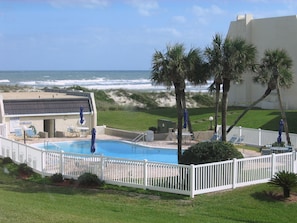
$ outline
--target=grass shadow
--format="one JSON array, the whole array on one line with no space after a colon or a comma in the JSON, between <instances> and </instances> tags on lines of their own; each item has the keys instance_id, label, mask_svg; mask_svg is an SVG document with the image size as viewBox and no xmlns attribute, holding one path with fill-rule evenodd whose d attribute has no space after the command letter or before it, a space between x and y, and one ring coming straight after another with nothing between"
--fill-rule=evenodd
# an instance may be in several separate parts
<instances>
[{"instance_id":1,"label":"grass shadow","mask_svg":"<svg viewBox=\"0 0 297 223\"><path fill-rule=\"evenodd\" d=\"M253 198L261 201L270 202L275 203L273 202L283 201L284 199L283 195L281 193L277 192L270 191L264 190L260 192L256 192L250 195L253 197Z\"/></svg>"}]
</instances>

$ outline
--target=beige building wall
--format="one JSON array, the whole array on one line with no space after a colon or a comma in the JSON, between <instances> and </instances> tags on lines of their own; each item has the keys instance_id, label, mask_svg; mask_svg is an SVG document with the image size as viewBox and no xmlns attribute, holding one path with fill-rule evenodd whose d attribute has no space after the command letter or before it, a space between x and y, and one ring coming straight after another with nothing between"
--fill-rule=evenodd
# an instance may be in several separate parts
<instances>
[{"instance_id":1,"label":"beige building wall","mask_svg":"<svg viewBox=\"0 0 297 223\"><path fill-rule=\"evenodd\" d=\"M292 16L258 19L253 19L253 15L246 15L242 16L238 16L236 21L230 23L228 34L229 37L239 37L243 38L248 42L254 44L257 48L258 53L257 57L259 61L263 57L265 49L285 49L293 61L294 83L290 89L281 89L281 93L284 105L286 109L297 109L297 46L297 19L296 15ZM264 94L266 87L256 84L252 81L252 73L250 72L243 75L244 82L240 83L233 83L230 90L229 99L229 105L234 106L246 106L259 98ZM267 109L277 109L279 108L276 90L275 90L265 99L256 106Z\"/></svg>"}]
</instances>

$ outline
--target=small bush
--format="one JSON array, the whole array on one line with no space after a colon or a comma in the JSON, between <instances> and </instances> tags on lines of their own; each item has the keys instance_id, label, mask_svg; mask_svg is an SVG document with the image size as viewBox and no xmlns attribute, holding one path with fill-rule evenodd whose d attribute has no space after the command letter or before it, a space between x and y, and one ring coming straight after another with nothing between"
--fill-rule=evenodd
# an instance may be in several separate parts
<instances>
[{"instance_id":1,"label":"small bush","mask_svg":"<svg viewBox=\"0 0 297 223\"><path fill-rule=\"evenodd\" d=\"M6 165L5 164L13 163L13 160L9 157L5 157L4 159L3 157L2 164Z\"/></svg>"},{"instance_id":2,"label":"small bush","mask_svg":"<svg viewBox=\"0 0 297 223\"><path fill-rule=\"evenodd\" d=\"M181 157L180 163L189 165L190 164L199 164L215 162L223 161L228 160L235 158L243 158L242 154L235 148L233 144L225 142L220 141L216 141L214 142L202 142L192 146L185 150Z\"/></svg>"},{"instance_id":3,"label":"small bush","mask_svg":"<svg viewBox=\"0 0 297 223\"><path fill-rule=\"evenodd\" d=\"M274 142L272 145L272 147L284 147L285 146L285 142L281 141L283 142L278 143L280 142Z\"/></svg>"},{"instance_id":4,"label":"small bush","mask_svg":"<svg viewBox=\"0 0 297 223\"><path fill-rule=\"evenodd\" d=\"M157 127L149 127L148 130L150 130L154 132L155 134L157 131Z\"/></svg>"},{"instance_id":5,"label":"small bush","mask_svg":"<svg viewBox=\"0 0 297 223\"><path fill-rule=\"evenodd\" d=\"M64 181L63 177L61 173L56 173L50 177L52 183L60 183Z\"/></svg>"},{"instance_id":6,"label":"small bush","mask_svg":"<svg viewBox=\"0 0 297 223\"><path fill-rule=\"evenodd\" d=\"M22 163L18 166L18 172L20 175L24 175L29 176L33 174L33 169L30 167L26 165L28 164Z\"/></svg>"},{"instance_id":7,"label":"small bush","mask_svg":"<svg viewBox=\"0 0 297 223\"><path fill-rule=\"evenodd\" d=\"M6 171L9 175L13 175L14 176L18 175L18 165L14 163L7 163L9 164L5 164Z\"/></svg>"},{"instance_id":8,"label":"small bush","mask_svg":"<svg viewBox=\"0 0 297 223\"><path fill-rule=\"evenodd\" d=\"M102 186L103 184L103 183L97 176L97 175L90 173L86 173L82 174L82 175L78 177L78 184L81 186Z\"/></svg>"},{"instance_id":9,"label":"small bush","mask_svg":"<svg viewBox=\"0 0 297 223\"><path fill-rule=\"evenodd\" d=\"M284 198L286 198L290 197L290 193L291 189L297 187L297 175L294 173L286 171L281 171L277 173L276 173L269 183L275 186L278 186L282 188L283 190L283 194Z\"/></svg>"}]
</instances>

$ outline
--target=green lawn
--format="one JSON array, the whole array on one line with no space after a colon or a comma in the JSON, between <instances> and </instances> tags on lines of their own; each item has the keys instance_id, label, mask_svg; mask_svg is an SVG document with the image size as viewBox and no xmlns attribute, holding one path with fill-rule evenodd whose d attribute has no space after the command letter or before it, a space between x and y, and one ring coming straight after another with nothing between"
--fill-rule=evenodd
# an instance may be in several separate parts
<instances>
[{"instance_id":1,"label":"green lawn","mask_svg":"<svg viewBox=\"0 0 297 223\"><path fill-rule=\"evenodd\" d=\"M102 125L104 124L110 127L128 130L136 130L143 131L153 126L157 128L157 119L164 119L177 122L177 113L175 108L158 108L160 109L138 110L110 111L98 111L98 125ZM279 123L281 118L279 110L267 110L255 109L248 112L237 125L243 127L278 131ZM193 108L189 110L190 119L192 123L194 131L201 131L206 130L210 127L209 116L214 116L214 108ZM292 133L297 133L297 110L286 112L288 121L289 131ZM232 124L242 111L242 108L229 108L228 113L228 125Z\"/></svg>"},{"instance_id":2,"label":"green lawn","mask_svg":"<svg viewBox=\"0 0 297 223\"><path fill-rule=\"evenodd\" d=\"M204 222L210 223L219 222L243 222L280 223L295 222L297 217L296 209L297 203L290 203L273 199L270 195L281 191L277 188L264 184L240 188L234 190L198 195L194 199L184 196L122 188L115 188L109 185L102 189L82 189L71 187L52 186L45 184L38 184L18 179L4 174L3 168L0 167L0 222L10 223L59 222L73 222L77 223L82 222L134 223L143 222L155 223ZM112 127L129 130L145 130L152 126L157 126L157 119L165 119L176 121L176 110L169 108L164 109L147 110L139 111L134 110L120 111L98 111L98 125L105 124ZM277 130L280 117L279 111L269 110L251 110L242 120L239 124L245 127ZM208 108L189 109L191 119L195 130L205 130L209 128L208 116L213 115L213 110ZM287 112L290 132L297 132L296 118L296 111ZM229 109L228 116L229 123L237 117L241 109Z\"/></svg>"},{"instance_id":3,"label":"green lawn","mask_svg":"<svg viewBox=\"0 0 297 223\"><path fill-rule=\"evenodd\" d=\"M22 180L18 180L3 173L1 168L0 179L1 179L0 188L0 222L11 223L16 223L20 222L25 223L56 222L77 222L75 223L84 222L134 223L169 222L175 223L184 222L205 222L209 223L216 222L257 222L282 223L295 222L297 217L296 209L297 203L287 203L283 201L279 201L271 198L270 193L280 190L265 184L241 188L229 191L199 195L192 199L188 197L175 195L170 195L163 193L152 192L122 188L114 189L109 187L102 189L85 189L37 184Z\"/></svg>"}]
</instances>

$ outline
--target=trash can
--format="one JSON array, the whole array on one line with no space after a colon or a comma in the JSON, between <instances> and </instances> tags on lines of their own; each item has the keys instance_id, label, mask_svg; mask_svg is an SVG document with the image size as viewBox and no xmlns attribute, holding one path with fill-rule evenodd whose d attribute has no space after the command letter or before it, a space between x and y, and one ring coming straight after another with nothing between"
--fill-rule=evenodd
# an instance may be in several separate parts
<instances>
[{"instance_id":1,"label":"trash can","mask_svg":"<svg viewBox=\"0 0 297 223\"><path fill-rule=\"evenodd\" d=\"M147 130L145 135L145 139L147 142L151 142L154 141L154 132L150 130Z\"/></svg>"},{"instance_id":2,"label":"trash can","mask_svg":"<svg viewBox=\"0 0 297 223\"><path fill-rule=\"evenodd\" d=\"M158 122L158 132L161 133L168 133L170 128L171 128L175 129L176 127L176 123L169 120L159 119Z\"/></svg>"}]
</instances>

